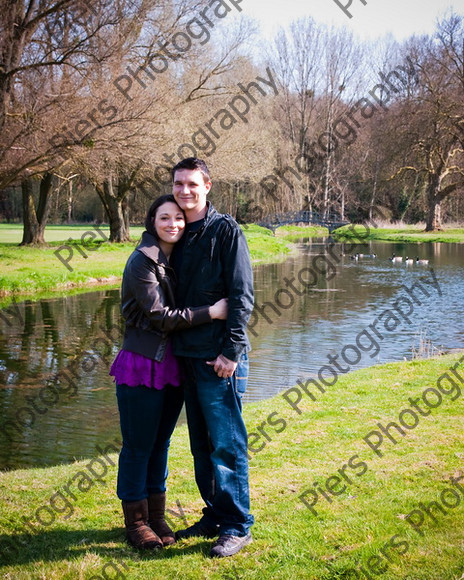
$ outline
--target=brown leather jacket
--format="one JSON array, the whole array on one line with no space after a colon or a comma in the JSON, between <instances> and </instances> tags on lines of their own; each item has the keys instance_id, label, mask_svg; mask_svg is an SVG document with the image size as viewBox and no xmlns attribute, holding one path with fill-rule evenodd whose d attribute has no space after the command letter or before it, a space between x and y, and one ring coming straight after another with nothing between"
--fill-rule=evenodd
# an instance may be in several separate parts
<instances>
[{"instance_id":1,"label":"brown leather jacket","mask_svg":"<svg viewBox=\"0 0 464 580\"><path fill-rule=\"evenodd\" d=\"M208 305L190 308L174 309L174 293L175 275L154 236L145 231L142 236L142 240L127 261L123 275L121 294L121 311L126 323L122 348L129 351L141 354L157 361L162 361L166 350L168 333L175 330L184 329L210 322L211 318Z\"/></svg>"}]
</instances>

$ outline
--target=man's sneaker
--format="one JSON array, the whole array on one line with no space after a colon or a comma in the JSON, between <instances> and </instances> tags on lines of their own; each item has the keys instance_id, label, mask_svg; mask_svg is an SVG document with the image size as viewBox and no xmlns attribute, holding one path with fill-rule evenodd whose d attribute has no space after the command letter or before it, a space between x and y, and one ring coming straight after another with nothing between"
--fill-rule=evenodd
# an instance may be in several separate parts
<instances>
[{"instance_id":1,"label":"man's sneaker","mask_svg":"<svg viewBox=\"0 0 464 580\"><path fill-rule=\"evenodd\" d=\"M250 532L246 535L241 537L232 535L221 535L216 542L210 552L210 556L215 557L224 557L231 556L235 554L239 551L245 546L252 542L252 537Z\"/></svg>"},{"instance_id":2,"label":"man's sneaker","mask_svg":"<svg viewBox=\"0 0 464 580\"><path fill-rule=\"evenodd\" d=\"M193 537L200 537L213 538L219 535L219 526L211 526L206 525L200 521L195 523L191 526L183 530L180 530L175 533L176 540L187 539Z\"/></svg>"}]
</instances>

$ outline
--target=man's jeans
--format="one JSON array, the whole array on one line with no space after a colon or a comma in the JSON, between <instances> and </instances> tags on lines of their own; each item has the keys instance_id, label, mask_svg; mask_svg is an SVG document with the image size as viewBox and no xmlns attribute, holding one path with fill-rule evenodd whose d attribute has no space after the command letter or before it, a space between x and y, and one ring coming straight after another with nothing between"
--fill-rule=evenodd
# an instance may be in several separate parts
<instances>
[{"instance_id":1,"label":"man's jeans","mask_svg":"<svg viewBox=\"0 0 464 580\"><path fill-rule=\"evenodd\" d=\"M183 361L185 373L185 387L184 391L191 449L194 460L196 482L206 506L203 510L202 523L208 526L219 524L220 535L229 534L239 536L246 535L254 520L253 516L249 513L249 496L247 442L247 434L241 413L241 397L246 389L248 373L248 357L244 353L240 359L235 372L231 378L219 378L212 367L207 365L205 360L188 357L178 357Z\"/></svg>"},{"instance_id":2,"label":"man's jeans","mask_svg":"<svg viewBox=\"0 0 464 580\"><path fill-rule=\"evenodd\" d=\"M183 402L183 389L179 387L167 386L161 390L139 386L133 387L118 383L116 388L120 417L120 422L123 441L123 445L119 458L119 466L117 486L117 494L120 499L126 501L138 501L146 498L151 494L158 493L166 491L167 465L170 438L175 427Z\"/></svg>"}]
</instances>

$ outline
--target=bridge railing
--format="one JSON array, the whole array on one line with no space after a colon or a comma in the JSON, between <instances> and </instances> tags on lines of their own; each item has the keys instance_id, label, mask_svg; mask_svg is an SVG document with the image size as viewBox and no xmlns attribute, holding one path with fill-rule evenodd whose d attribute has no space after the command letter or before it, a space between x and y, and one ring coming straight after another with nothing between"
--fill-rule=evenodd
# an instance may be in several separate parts
<instances>
[{"instance_id":1,"label":"bridge railing","mask_svg":"<svg viewBox=\"0 0 464 580\"><path fill-rule=\"evenodd\" d=\"M337 228L350 223L337 214L331 213L325 216L320 213L307 210L301 210L294 212L288 212L269 216L257 224L273 230L280 226L299 222L325 226L331 231Z\"/></svg>"}]
</instances>

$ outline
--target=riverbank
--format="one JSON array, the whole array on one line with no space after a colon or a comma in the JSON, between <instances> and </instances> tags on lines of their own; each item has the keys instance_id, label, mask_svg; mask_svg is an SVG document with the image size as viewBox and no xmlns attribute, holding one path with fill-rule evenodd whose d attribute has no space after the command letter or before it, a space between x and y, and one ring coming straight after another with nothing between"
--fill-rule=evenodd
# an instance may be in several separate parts
<instances>
[{"instance_id":1,"label":"riverbank","mask_svg":"<svg viewBox=\"0 0 464 580\"><path fill-rule=\"evenodd\" d=\"M208 557L211 540L193 539L158 552L137 553L124 543L119 500L115 496L116 454L100 455L100 462L87 460L49 468L0 473L0 541L4 576L18 580L35 579L116 578L160 580L164 578L205 579L334 580L338 578L375 578L382 572L382 579L417 578L424 580L455 580L463 574L464 480L453 485L449 480L464 475L462 388L464 373L460 352L432 359L380 365L344 375L323 394L316 391L316 402L304 394L297 403L296 389L259 403L245 405L244 415L249 433L250 473L252 508L256 520L253 543L233 558L213 560ZM194 523L202 511L195 484L186 428L182 426L175 430L171 447L168 504L175 529ZM381 428L395 421L404 434L390 426L391 441L386 434L381 442ZM438 504L428 516L425 507L434 500ZM114 442L98 441L101 451Z\"/></svg>"},{"instance_id":2,"label":"riverbank","mask_svg":"<svg viewBox=\"0 0 464 580\"><path fill-rule=\"evenodd\" d=\"M115 286L119 285L126 260L140 238L143 227L131 227L132 242L123 244L106 244L109 233L107 226L50 226L47 231L48 246L43 248L19 247L12 240L18 238L20 231L19 225L1 224L0 229L0 261L2 272L0 279L0 306L7 306L12 299L34 295L34 299L57 295L57 293L82 292L97 286ZM242 226L247 239L253 264L283 261L296 251L295 243L314 237L327 237L328 229L315 226L300 227L292 225L278 228L275 235L268 229L251 224ZM356 239L398 242L453 242L464 243L464 228L455 228L442 232L425 234L418 226L405 226L400 229L371 227L367 233L364 225L342 227L331 234L339 242Z\"/></svg>"},{"instance_id":3,"label":"riverbank","mask_svg":"<svg viewBox=\"0 0 464 580\"><path fill-rule=\"evenodd\" d=\"M443 231L429 232L424 232L424 225L404 225L400 228L388 227L378 227L359 225L354 226L344 226L334 231L332 235L336 241L342 241L355 239L359 236L367 241L371 240L395 242L415 242L419 243L430 242L464 243L464 228L445 227Z\"/></svg>"},{"instance_id":4,"label":"riverbank","mask_svg":"<svg viewBox=\"0 0 464 580\"><path fill-rule=\"evenodd\" d=\"M47 234L48 247L21 247L10 241L0 243L0 260L2 273L0 277L0 296L7 297L34 294L34 298L43 297L50 292L87 288L97 285L115 286L120 283L124 266L141 235L143 228L131 228L132 242L122 244L107 244L109 232L106 226L88 226L52 227ZM262 263L284 259L292 252L293 246L289 241L275 237L270 230L254 225L250 225L243 229L248 242L253 263ZM13 230L10 226L0 226L0 239L6 240Z\"/></svg>"}]
</instances>

